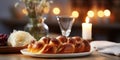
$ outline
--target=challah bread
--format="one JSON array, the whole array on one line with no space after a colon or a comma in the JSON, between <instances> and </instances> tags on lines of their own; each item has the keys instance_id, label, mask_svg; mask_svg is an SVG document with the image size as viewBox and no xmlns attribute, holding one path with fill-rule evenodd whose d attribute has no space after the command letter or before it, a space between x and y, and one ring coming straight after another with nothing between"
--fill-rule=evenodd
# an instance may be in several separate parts
<instances>
[{"instance_id":1,"label":"challah bread","mask_svg":"<svg viewBox=\"0 0 120 60\"><path fill-rule=\"evenodd\" d=\"M75 45L76 44L76 40L72 39L72 37L68 37L67 39L67 43L74 44Z\"/></svg>"},{"instance_id":2,"label":"challah bread","mask_svg":"<svg viewBox=\"0 0 120 60\"><path fill-rule=\"evenodd\" d=\"M55 38L51 38L49 44L54 46L55 47L59 47L61 45L60 41Z\"/></svg>"},{"instance_id":3,"label":"challah bread","mask_svg":"<svg viewBox=\"0 0 120 60\"><path fill-rule=\"evenodd\" d=\"M85 52L91 51L90 50L90 46L89 41L85 40L83 40L84 46L85 44L84 51Z\"/></svg>"},{"instance_id":4,"label":"challah bread","mask_svg":"<svg viewBox=\"0 0 120 60\"><path fill-rule=\"evenodd\" d=\"M84 40L83 40L79 37L78 36L74 37L67 37L63 36L59 36L55 38L43 37L41 38L40 41L35 42L28 45L28 51L34 53L42 54L45 53L56 54L56 53L60 54L61 52L61 54L68 53L74 53L89 52L90 50L90 45L88 41Z\"/></svg>"},{"instance_id":5,"label":"challah bread","mask_svg":"<svg viewBox=\"0 0 120 60\"><path fill-rule=\"evenodd\" d=\"M35 53L37 53L44 47L44 43L38 42L34 42L36 43L32 43L28 45L28 51Z\"/></svg>"},{"instance_id":6,"label":"challah bread","mask_svg":"<svg viewBox=\"0 0 120 60\"><path fill-rule=\"evenodd\" d=\"M74 53L75 49L75 45L69 43L65 43L61 45L60 46L58 49L57 53L63 53L61 54L66 53Z\"/></svg>"},{"instance_id":7,"label":"challah bread","mask_svg":"<svg viewBox=\"0 0 120 60\"><path fill-rule=\"evenodd\" d=\"M43 48L39 50L38 54L44 53L51 54L55 54L57 52L57 48L52 45L49 44L45 44Z\"/></svg>"},{"instance_id":8,"label":"challah bread","mask_svg":"<svg viewBox=\"0 0 120 60\"><path fill-rule=\"evenodd\" d=\"M50 38L45 36L46 37L43 37L38 41L46 44L49 44L50 40Z\"/></svg>"},{"instance_id":9,"label":"challah bread","mask_svg":"<svg viewBox=\"0 0 120 60\"><path fill-rule=\"evenodd\" d=\"M73 39L77 42L75 43L81 43L83 41L82 38L79 37L79 36L75 36L71 38Z\"/></svg>"},{"instance_id":10,"label":"challah bread","mask_svg":"<svg viewBox=\"0 0 120 60\"><path fill-rule=\"evenodd\" d=\"M75 48L75 53L84 52L85 45L82 41L81 43L76 43Z\"/></svg>"},{"instance_id":11,"label":"challah bread","mask_svg":"<svg viewBox=\"0 0 120 60\"><path fill-rule=\"evenodd\" d=\"M67 38L64 36L59 36L55 38L60 41L62 43L66 43L67 42Z\"/></svg>"}]
</instances>

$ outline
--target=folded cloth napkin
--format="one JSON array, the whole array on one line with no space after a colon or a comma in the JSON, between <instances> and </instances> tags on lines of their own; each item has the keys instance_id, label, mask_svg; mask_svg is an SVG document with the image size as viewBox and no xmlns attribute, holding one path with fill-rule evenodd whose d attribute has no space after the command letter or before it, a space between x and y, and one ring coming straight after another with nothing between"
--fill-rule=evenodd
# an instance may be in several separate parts
<instances>
[{"instance_id":1,"label":"folded cloth napkin","mask_svg":"<svg viewBox=\"0 0 120 60\"><path fill-rule=\"evenodd\" d=\"M113 54L117 56L120 56L120 43L111 42L107 41L94 41L90 43L92 47L92 49L96 49L95 50L102 53Z\"/></svg>"}]
</instances>

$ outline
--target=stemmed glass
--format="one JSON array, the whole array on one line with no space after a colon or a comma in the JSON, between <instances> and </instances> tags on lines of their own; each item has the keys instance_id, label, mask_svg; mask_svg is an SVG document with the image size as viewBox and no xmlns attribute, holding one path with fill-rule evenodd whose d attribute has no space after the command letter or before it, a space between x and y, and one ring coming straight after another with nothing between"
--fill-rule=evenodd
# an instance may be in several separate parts
<instances>
[{"instance_id":1,"label":"stemmed glass","mask_svg":"<svg viewBox=\"0 0 120 60\"><path fill-rule=\"evenodd\" d=\"M62 35L68 37L70 35L72 26L75 20L75 18L70 16L57 16L57 20L61 30Z\"/></svg>"}]
</instances>

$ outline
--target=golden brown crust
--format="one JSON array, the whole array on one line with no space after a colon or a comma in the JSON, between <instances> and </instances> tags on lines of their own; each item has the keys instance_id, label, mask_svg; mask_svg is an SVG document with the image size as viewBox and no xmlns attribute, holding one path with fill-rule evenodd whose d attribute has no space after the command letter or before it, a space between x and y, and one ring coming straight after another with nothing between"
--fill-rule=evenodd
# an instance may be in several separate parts
<instances>
[{"instance_id":1,"label":"golden brown crust","mask_svg":"<svg viewBox=\"0 0 120 60\"><path fill-rule=\"evenodd\" d=\"M28 46L28 51L34 53L39 53L37 54L46 53L50 54L63 53L61 54L66 53L74 53L89 52L90 50L90 45L88 41L84 40L83 41L80 37L76 36L72 37L67 37L67 38L64 36L59 36L56 38L42 37L40 40L40 41L30 43Z\"/></svg>"},{"instance_id":2,"label":"golden brown crust","mask_svg":"<svg viewBox=\"0 0 120 60\"><path fill-rule=\"evenodd\" d=\"M67 38L64 36L59 36L55 38L60 41L62 43L66 43L67 42Z\"/></svg>"},{"instance_id":3,"label":"golden brown crust","mask_svg":"<svg viewBox=\"0 0 120 60\"><path fill-rule=\"evenodd\" d=\"M44 44L40 42L36 42L33 44L29 44L28 47L28 51L35 53L36 53L44 47Z\"/></svg>"},{"instance_id":4,"label":"golden brown crust","mask_svg":"<svg viewBox=\"0 0 120 60\"><path fill-rule=\"evenodd\" d=\"M32 50L33 44L28 44L27 48L30 53Z\"/></svg>"},{"instance_id":5,"label":"golden brown crust","mask_svg":"<svg viewBox=\"0 0 120 60\"><path fill-rule=\"evenodd\" d=\"M50 38L48 37L43 37L37 42L43 42L41 43L49 44L50 40Z\"/></svg>"},{"instance_id":6,"label":"golden brown crust","mask_svg":"<svg viewBox=\"0 0 120 60\"><path fill-rule=\"evenodd\" d=\"M75 36L71 38L73 39L77 42L75 43L81 43L82 42L82 38L78 36Z\"/></svg>"},{"instance_id":7,"label":"golden brown crust","mask_svg":"<svg viewBox=\"0 0 120 60\"><path fill-rule=\"evenodd\" d=\"M48 44L45 44L45 45L41 51L38 52L41 53L46 53L51 54L55 54L57 50L56 47L53 46Z\"/></svg>"},{"instance_id":8,"label":"golden brown crust","mask_svg":"<svg viewBox=\"0 0 120 60\"><path fill-rule=\"evenodd\" d=\"M51 38L50 43L48 44L55 46L56 47L60 46L61 42L60 44L60 41L55 38Z\"/></svg>"},{"instance_id":9,"label":"golden brown crust","mask_svg":"<svg viewBox=\"0 0 120 60\"><path fill-rule=\"evenodd\" d=\"M73 53L75 50L75 46L73 44L65 43L63 44L59 47L57 54L58 53Z\"/></svg>"},{"instance_id":10,"label":"golden brown crust","mask_svg":"<svg viewBox=\"0 0 120 60\"><path fill-rule=\"evenodd\" d=\"M74 44L75 45L76 44L76 40L75 40L70 37L66 38L68 39L67 42L68 43Z\"/></svg>"},{"instance_id":11,"label":"golden brown crust","mask_svg":"<svg viewBox=\"0 0 120 60\"><path fill-rule=\"evenodd\" d=\"M90 50L90 45L88 41L84 40L83 39L84 46L85 44L84 51L85 52L89 52Z\"/></svg>"},{"instance_id":12,"label":"golden brown crust","mask_svg":"<svg viewBox=\"0 0 120 60\"><path fill-rule=\"evenodd\" d=\"M76 43L75 48L75 53L84 52L85 45L83 44L85 43Z\"/></svg>"}]
</instances>

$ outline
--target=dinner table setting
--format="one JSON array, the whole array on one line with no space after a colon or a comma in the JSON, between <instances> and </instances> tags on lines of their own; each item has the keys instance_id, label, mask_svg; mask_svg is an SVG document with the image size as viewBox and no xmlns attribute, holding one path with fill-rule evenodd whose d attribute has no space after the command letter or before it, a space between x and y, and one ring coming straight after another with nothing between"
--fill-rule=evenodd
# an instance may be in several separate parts
<instances>
[{"instance_id":1,"label":"dinner table setting","mask_svg":"<svg viewBox=\"0 0 120 60\"><path fill-rule=\"evenodd\" d=\"M27 16L28 17L30 21L26 25L24 30L18 30L14 29L9 35L4 33L0 33L0 60L120 60L120 43L113 42L106 40L94 40L92 36L92 28L93 24L90 21L91 17L87 16L86 15L85 22L81 23L82 36L77 35L71 36L70 35L72 31L72 26L73 26L75 21L78 17L79 14L75 11L73 12L71 16L60 15L59 16L55 10L56 15L55 18L60 29L61 34L53 33L48 30L53 28L49 28L49 27L45 22L45 20L48 19L44 16L49 13L50 7L53 2L49 0L20 0L20 2L15 3L15 8L20 7L21 7L21 2L24 3L24 6L22 10L23 14ZM75 29L74 30L75 32Z\"/></svg>"},{"instance_id":2,"label":"dinner table setting","mask_svg":"<svg viewBox=\"0 0 120 60\"><path fill-rule=\"evenodd\" d=\"M72 51L72 48L71 50L70 47L71 45L68 44L68 46L66 45L66 50L65 52L65 48L58 53L59 52L55 53L53 52L51 48L50 50L48 47L45 49L49 49L49 50L45 52L44 52L45 50L44 49L47 44L44 44L46 45L40 50L39 48L39 51L35 50L37 47L37 49L42 45L37 43L40 42L44 42L48 43L46 39L46 41L41 41L44 40L48 37L43 37L38 41L34 43L32 40L32 45L31 44L30 42L28 45L29 46L23 46L25 45L15 42L18 44L16 45L12 44L14 43L9 43L14 45L12 45L10 46L11 45L7 46L0 46L0 60L25 60L29 59L30 60L49 60L47 59L55 60L59 60L57 59L64 60L68 59L71 60L81 60L79 59L84 60L99 60L97 59L104 60L114 60L112 59L119 60L120 58L120 44L118 43L107 41L93 41L89 42L89 43L88 47L90 44L90 51L89 48L87 52L80 52L82 50L79 50L79 52L67 52L70 51ZM61 40L61 36L63 39L63 36L55 34L50 34L49 38L50 37L57 37L57 39L60 38ZM70 50L68 50L67 51L67 47L69 47ZM49 44L54 44L53 43L53 42L51 43L51 40ZM40 45L36 47L35 47L36 45ZM68 42L70 43L74 43L72 42ZM80 48L78 49L81 49L81 47L79 46ZM22 43L24 43L23 40ZM61 46L62 48L64 47L62 46ZM72 37L75 38L77 37ZM30 46L32 46L33 44L33 47ZM18 32L20 32L19 30ZM63 43L65 44L67 43ZM50 47L49 45L48 46Z\"/></svg>"}]
</instances>

